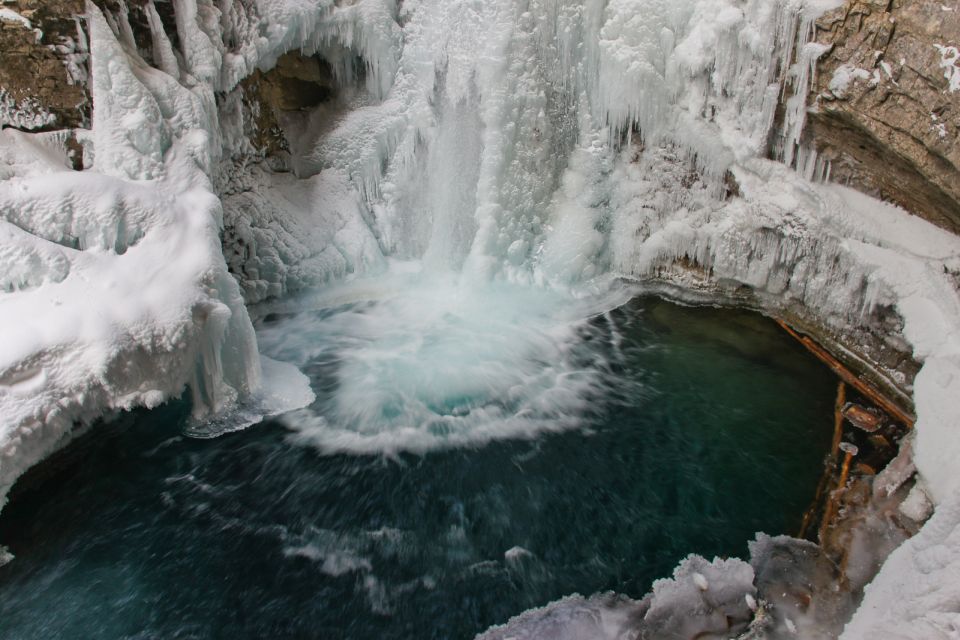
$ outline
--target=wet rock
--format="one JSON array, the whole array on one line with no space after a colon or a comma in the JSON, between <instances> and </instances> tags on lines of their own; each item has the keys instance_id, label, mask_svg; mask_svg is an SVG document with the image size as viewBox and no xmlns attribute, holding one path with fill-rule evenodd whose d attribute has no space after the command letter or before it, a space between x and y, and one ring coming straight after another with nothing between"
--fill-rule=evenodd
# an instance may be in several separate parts
<instances>
[{"instance_id":1,"label":"wet rock","mask_svg":"<svg viewBox=\"0 0 960 640\"><path fill-rule=\"evenodd\" d=\"M873 411L855 403L847 403L842 410L842 414L852 425L865 432L872 433L878 430L882 423L882 417L878 412Z\"/></svg>"}]
</instances>

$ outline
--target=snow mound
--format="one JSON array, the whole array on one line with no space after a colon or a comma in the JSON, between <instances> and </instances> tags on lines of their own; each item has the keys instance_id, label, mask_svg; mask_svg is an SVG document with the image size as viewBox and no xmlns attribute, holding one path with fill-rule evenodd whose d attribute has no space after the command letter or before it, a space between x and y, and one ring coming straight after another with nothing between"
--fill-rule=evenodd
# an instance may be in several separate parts
<instances>
[{"instance_id":1,"label":"snow mound","mask_svg":"<svg viewBox=\"0 0 960 640\"><path fill-rule=\"evenodd\" d=\"M150 21L164 70L151 67L137 53L125 13L109 22L96 6L88 3L94 118L86 150L92 157L92 170L73 172L65 144L70 132L31 135L5 130L0 134L0 314L9 319L0 338L0 505L17 476L67 441L75 428L115 411L155 406L190 389L197 430L208 436L310 403L314 397L301 373L286 364L267 361L265 386L254 333L237 282L228 272L219 240L223 209L211 186L212 167L221 154L222 139L213 92L221 84L222 38L212 5L184 0L175 3L185 51L183 69L170 54L169 42L158 19ZM286 36L275 34L274 47Z\"/></svg>"},{"instance_id":2,"label":"snow mound","mask_svg":"<svg viewBox=\"0 0 960 640\"><path fill-rule=\"evenodd\" d=\"M881 637L890 638L922 638L928 640L944 640L956 638L960 632L960 581L956 580L960 572L960 555L956 551L960 546L960 494L954 494L948 500L941 502L933 516L916 536L894 551L886 561L879 576L867 587L864 602L844 630L842 637L846 640L855 640Z\"/></svg>"}]
</instances>

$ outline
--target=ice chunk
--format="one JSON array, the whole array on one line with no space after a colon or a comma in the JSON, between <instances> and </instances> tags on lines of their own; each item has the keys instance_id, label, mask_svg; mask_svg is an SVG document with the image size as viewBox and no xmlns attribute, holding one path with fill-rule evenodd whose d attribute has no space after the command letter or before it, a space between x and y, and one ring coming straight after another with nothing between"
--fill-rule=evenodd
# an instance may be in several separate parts
<instances>
[{"instance_id":1,"label":"ice chunk","mask_svg":"<svg viewBox=\"0 0 960 640\"><path fill-rule=\"evenodd\" d=\"M576 595L570 596L539 609L531 610L513 618L503 626L496 626L477 636L477 640L540 640L546 638L554 640L629 640L636 637L636 622L646 607L644 603L611 594L586 597Z\"/></svg>"},{"instance_id":2,"label":"ice chunk","mask_svg":"<svg viewBox=\"0 0 960 640\"><path fill-rule=\"evenodd\" d=\"M711 634L724 637L733 636L746 628L753 616L744 596L757 594L754 585L754 571L749 564L738 559L708 561L700 556L691 555L676 568L672 579L662 579L654 582L650 607L643 619L643 637L673 637L682 638L704 636Z\"/></svg>"},{"instance_id":3,"label":"ice chunk","mask_svg":"<svg viewBox=\"0 0 960 640\"><path fill-rule=\"evenodd\" d=\"M920 485L915 485L911 490L907 497L900 505L899 510L901 513L915 522L921 523L926 521L933 512L933 506L926 494Z\"/></svg>"}]
</instances>

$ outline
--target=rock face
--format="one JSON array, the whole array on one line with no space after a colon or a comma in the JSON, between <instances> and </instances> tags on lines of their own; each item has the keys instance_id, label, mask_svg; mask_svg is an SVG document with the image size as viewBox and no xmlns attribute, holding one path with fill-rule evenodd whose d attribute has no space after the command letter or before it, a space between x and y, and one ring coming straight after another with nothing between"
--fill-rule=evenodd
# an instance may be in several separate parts
<instances>
[{"instance_id":1,"label":"rock face","mask_svg":"<svg viewBox=\"0 0 960 640\"><path fill-rule=\"evenodd\" d=\"M313 107L331 100L336 94L336 81L328 64L318 56L305 56L296 51L280 56L275 67L265 73L258 70L239 84L252 119L251 142L254 148L270 156L281 156L290 149L281 122L284 115Z\"/></svg>"},{"instance_id":2,"label":"rock face","mask_svg":"<svg viewBox=\"0 0 960 640\"><path fill-rule=\"evenodd\" d=\"M84 126L89 121L90 103L86 83L86 45L78 17L84 10L84 0L6 0L1 7L17 13L23 20L18 20L8 13L6 19L0 19L0 126L11 126L28 130L60 129Z\"/></svg>"},{"instance_id":3,"label":"rock face","mask_svg":"<svg viewBox=\"0 0 960 640\"><path fill-rule=\"evenodd\" d=\"M956 47L960 45L960 4L938 0L848 0L845 6L822 17L818 24L818 41L833 47L819 62L805 139L825 159L831 161L831 180L893 202L955 233L960 233L960 140L960 63Z\"/></svg>"}]
</instances>

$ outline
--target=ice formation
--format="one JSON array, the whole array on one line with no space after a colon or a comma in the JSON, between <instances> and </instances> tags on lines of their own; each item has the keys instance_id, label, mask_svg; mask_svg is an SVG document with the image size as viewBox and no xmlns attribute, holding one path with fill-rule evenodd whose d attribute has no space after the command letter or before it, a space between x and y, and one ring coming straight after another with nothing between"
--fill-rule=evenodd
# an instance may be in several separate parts
<instances>
[{"instance_id":1,"label":"ice formation","mask_svg":"<svg viewBox=\"0 0 960 640\"><path fill-rule=\"evenodd\" d=\"M60 444L75 425L116 409L155 405L190 388L198 418L222 413L257 396L262 373L252 326L243 305L362 275L383 274L393 259L417 262L423 271L452 279L461 292L489 282L549 289L575 298L606 289L624 278L647 286L730 292L746 286L766 309L803 315L843 337L889 310L923 368L916 379L916 470L938 511L917 541L897 551L869 593L849 637L869 627L871 607L882 608L900 574L916 586L903 596L935 629L949 629L949 587L937 590L927 556L958 556L952 507L960 495L960 477L950 471L960 447L953 430L960 387L960 304L954 279L960 270L960 240L887 205L835 185L810 182L829 174L801 145L808 87L823 48L811 42L815 17L842 4L837 0L404 0L251 0L245 1L175 0L176 40L150 0L142 6L152 42L149 62L138 52L126 11L104 15L88 6L94 118L92 134L83 134L88 171L69 172L63 138L49 133L32 139L6 129L0 138L0 304L10 323L0 340L0 498L20 473ZM293 175L243 160L252 150L245 134L251 115L236 86L256 69L266 70L291 49L325 58L343 91L336 102L287 122ZM674 591L688 598L718 589L729 616L748 616L750 589L727 594L724 581L750 568L742 564L690 561L696 568L659 586L647 616ZM293 371L268 360L268 378L287 380L258 394L273 409L306 404L312 395ZM571 599L568 619L616 638L626 620L591 601ZM7 125L38 116L0 96L0 113ZM840 92L863 75L851 68L833 77L831 89ZM784 125L774 131L778 104L784 107ZM790 618L777 623L802 630L804 621ZM220 417L209 436L232 424ZM771 137L778 162L766 158Z\"/></svg>"},{"instance_id":2,"label":"ice formation","mask_svg":"<svg viewBox=\"0 0 960 640\"><path fill-rule=\"evenodd\" d=\"M849 604L850 594L833 589L834 569L831 562L823 557L816 545L784 536L774 538L761 534L750 545L750 561L715 558L712 562L694 554L682 561L671 577L655 581L651 593L639 601L611 594L601 594L587 598L577 595L566 597L539 609L528 611L478 636L478 640L488 640L560 638L572 640L651 640L700 638L714 640L737 638L745 640L799 637L809 640L836 637L840 627L842 613Z\"/></svg>"},{"instance_id":3,"label":"ice formation","mask_svg":"<svg viewBox=\"0 0 960 640\"><path fill-rule=\"evenodd\" d=\"M948 91L953 92L960 90L960 67L956 66L960 58L960 51L956 46L934 45L941 57L940 67L944 70L944 76L948 81Z\"/></svg>"}]
</instances>

